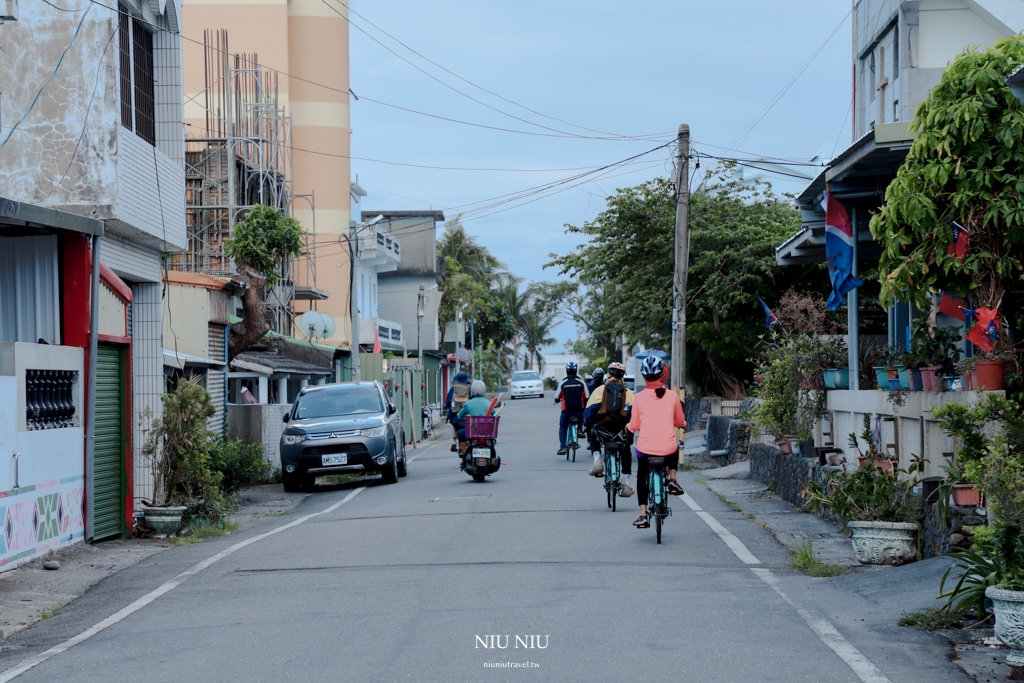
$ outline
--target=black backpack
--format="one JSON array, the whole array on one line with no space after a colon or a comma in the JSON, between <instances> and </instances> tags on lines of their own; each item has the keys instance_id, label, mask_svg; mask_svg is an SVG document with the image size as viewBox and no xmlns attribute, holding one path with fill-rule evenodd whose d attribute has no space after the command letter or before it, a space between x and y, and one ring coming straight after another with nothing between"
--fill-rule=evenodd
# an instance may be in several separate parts
<instances>
[{"instance_id":1,"label":"black backpack","mask_svg":"<svg viewBox=\"0 0 1024 683\"><path fill-rule=\"evenodd\" d=\"M626 416L625 406L626 398L626 388L622 382L616 381L613 381L604 383L604 389L600 407L598 413L604 419L609 420Z\"/></svg>"},{"instance_id":2,"label":"black backpack","mask_svg":"<svg viewBox=\"0 0 1024 683\"><path fill-rule=\"evenodd\" d=\"M585 400L584 395L586 386L583 380L578 377L568 377L562 384L561 391L563 396L565 409L569 411L583 411L585 407Z\"/></svg>"}]
</instances>

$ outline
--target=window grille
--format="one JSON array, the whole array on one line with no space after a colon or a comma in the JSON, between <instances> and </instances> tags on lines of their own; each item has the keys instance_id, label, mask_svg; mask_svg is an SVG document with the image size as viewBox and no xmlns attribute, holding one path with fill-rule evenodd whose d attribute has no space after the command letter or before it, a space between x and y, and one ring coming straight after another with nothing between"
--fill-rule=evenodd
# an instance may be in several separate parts
<instances>
[{"instance_id":1,"label":"window grille","mask_svg":"<svg viewBox=\"0 0 1024 683\"><path fill-rule=\"evenodd\" d=\"M76 409L74 387L78 376L78 371L56 370L30 370L26 371L26 423L29 430L55 429L75 426Z\"/></svg>"},{"instance_id":2,"label":"window grille","mask_svg":"<svg viewBox=\"0 0 1024 683\"><path fill-rule=\"evenodd\" d=\"M150 144L155 144L155 104L153 36L139 20L132 19L134 95L135 132Z\"/></svg>"},{"instance_id":3,"label":"window grille","mask_svg":"<svg viewBox=\"0 0 1024 683\"><path fill-rule=\"evenodd\" d=\"M131 72L131 40L128 14L124 5L119 5L119 71L121 118L121 124L129 130L133 130L132 91Z\"/></svg>"}]
</instances>

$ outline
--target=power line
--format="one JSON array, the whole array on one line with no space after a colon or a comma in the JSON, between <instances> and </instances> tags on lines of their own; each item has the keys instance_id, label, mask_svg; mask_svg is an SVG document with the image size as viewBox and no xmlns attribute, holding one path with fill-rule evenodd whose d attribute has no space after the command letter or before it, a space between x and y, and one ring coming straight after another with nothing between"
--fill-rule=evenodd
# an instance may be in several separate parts
<instances>
[{"instance_id":1,"label":"power line","mask_svg":"<svg viewBox=\"0 0 1024 683\"><path fill-rule=\"evenodd\" d=\"M635 136L624 135L593 129L566 121L562 119L544 114L503 96L473 82L454 72L419 52L375 24L364 16L354 10L342 0L334 0L344 7L349 13L354 14L378 31L387 36L409 51L451 75L468 84L484 92L539 116L595 133L599 133L616 137L637 139L653 137L651 135ZM372 39L367 32L350 21L349 17L341 15L352 25ZM374 40L397 56L401 57L375 39ZM663 135L669 133L660 133L652 135Z\"/></svg>"},{"instance_id":2,"label":"power line","mask_svg":"<svg viewBox=\"0 0 1024 683\"><path fill-rule=\"evenodd\" d=\"M749 136L757 125L785 95L827 45L853 12L852 8L826 39L788 82L784 86L780 91L759 113L749 124L743 128L734 140L730 142L730 146L742 144Z\"/></svg>"}]
</instances>

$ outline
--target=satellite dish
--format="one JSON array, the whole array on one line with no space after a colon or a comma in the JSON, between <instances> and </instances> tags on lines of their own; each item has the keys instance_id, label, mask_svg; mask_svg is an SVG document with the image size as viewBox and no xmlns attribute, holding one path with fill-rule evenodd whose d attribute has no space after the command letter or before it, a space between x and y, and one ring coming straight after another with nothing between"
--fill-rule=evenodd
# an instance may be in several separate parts
<instances>
[{"instance_id":1,"label":"satellite dish","mask_svg":"<svg viewBox=\"0 0 1024 683\"><path fill-rule=\"evenodd\" d=\"M300 327L303 333L310 338L321 338L326 336L326 329L328 325L324 315L316 311L307 311L300 316L299 323ZM335 327L332 319L330 322L331 328Z\"/></svg>"},{"instance_id":2,"label":"satellite dish","mask_svg":"<svg viewBox=\"0 0 1024 683\"><path fill-rule=\"evenodd\" d=\"M323 338L330 338L336 332L336 323L332 316L325 313L320 314L323 319L325 324Z\"/></svg>"}]
</instances>

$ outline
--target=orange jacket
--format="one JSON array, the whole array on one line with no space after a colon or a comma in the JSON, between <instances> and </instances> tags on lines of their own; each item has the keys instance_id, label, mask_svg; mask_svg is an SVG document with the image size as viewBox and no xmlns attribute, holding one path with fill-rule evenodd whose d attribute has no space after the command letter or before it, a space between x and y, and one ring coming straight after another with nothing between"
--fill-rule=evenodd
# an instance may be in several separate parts
<instances>
[{"instance_id":1,"label":"orange jacket","mask_svg":"<svg viewBox=\"0 0 1024 683\"><path fill-rule=\"evenodd\" d=\"M663 456L677 453L679 447L675 428L685 428L686 422L679 398L668 389L660 399L656 396L655 390L664 385L660 381L647 384L643 390L635 394L632 406L631 418L627 428L630 432L641 431L636 444L637 451L646 455Z\"/></svg>"}]
</instances>

